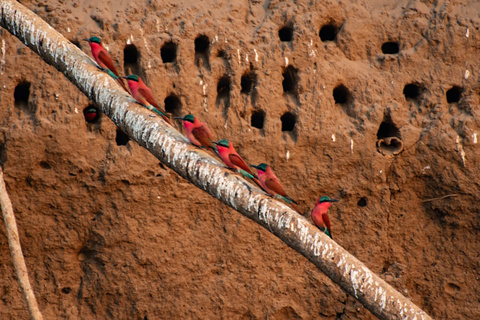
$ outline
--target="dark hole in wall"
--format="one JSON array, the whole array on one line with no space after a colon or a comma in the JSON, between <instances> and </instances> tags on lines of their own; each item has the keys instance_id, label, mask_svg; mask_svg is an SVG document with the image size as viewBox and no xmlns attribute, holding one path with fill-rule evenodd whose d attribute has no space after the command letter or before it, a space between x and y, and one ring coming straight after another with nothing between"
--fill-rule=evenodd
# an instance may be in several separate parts
<instances>
[{"instance_id":1,"label":"dark hole in wall","mask_svg":"<svg viewBox=\"0 0 480 320\"><path fill-rule=\"evenodd\" d=\"M398 42L385 42L384 44L383 42L381 49L383 54L395 54L399 53L399 46Z\"/></svg>"},{"instance_id":2,"label":"dark hole in wall","mask_svg":"<svg viewBox=\"0 0 480 320\"><path fill-rule=\"evenodd\" d=\"M201 35L196 38L194 42L195 44L195 63L198 67L202 62L205 67L209 68L209 59L210 41L207 35Z\"/></svg>"},{"instance_id":3,"label":"dark hole in wall","mask_svg":"<svg viewBox=\"0 0 480 320\"><path fill-rule=\"evenodd\" d=\"M366 207L367 205L367 198L365 197L363 197L359 199L357 203L358 206L362 207Z\"/></svg>"},{"instance_id":4,"label":"dark hole in wall","mask_svg":"<svg viewBox=\"0 0 480 320\"><path fill-rule=\"evenodd\" d=\"M462 96L463 90L461 87L457 86L454 86L446 92L446 98L448 103L455 103L459 102Z\"/></svg>"},{"instance_id":5,"label":"dark hole in wall","mask_svg":"<svg viewBox=\"0 0 480 320\"><path fill-rule=\"evenodd\" d=\"M325 42L330 41L335 41L337 36L338 30L338 29L335 25L331 24L327 24L327 25L322 26L319 32L319 36L321 40L321 41Z\"/></svg>"},{"instance_id":6,"label":"dark hole in wall","mask_svg":"<svg viewBox=\"0 0 480 320\"><path fill-rule=\"evenodd\" d=\"M182 113L182 104L179 98L174 94L170 94L169 96L165 98L164 102L165 110L169 113L176 117L180 117Z\"/></svg>"},{"instance_id":7,"label":"dark hole in wall","mask_svg":"<svg viewBox=\"0 0 480 320\"><path fill-rule=\"evenodd\" d=\"M241 78L241 93L246 94L251 94L256 84L256 75L252 72L246 72L248 73L244 73Z\"/></svg>"},{"instance_id":8,"label":"dark hole in wall","mask_svg":"<svg viewBox=\"0 0 480 320\"><path fill-rule=\"evenodd\" d=\"M256 128L261 129L263 129L265 120L266 114L263 110L256 110L258 111L254 111L251 116L251 125Z\"/></svg>"},{"instance_id":9,"label":"dark hole in wall","mask_svg":"<svg viewBox=\"0 0 480 320\"><path fill-rule=\"evenodd\" d=\"M161 56L163 63L174 63L176 62L177 54L177 44L171 41L164 44L161 49Z\"/></svg>"},{"instance_id":10,"label":"dark hole in wall","mask_svg":"<svg viewBox=\"0 0 480 320\"><path fill-rule=\"evenodd\" d=\"M131 44L130 45L126 45L123 52L124 56L124 69L126 74L138 74L140 70L139 65L139 53L135 45Z\"/></svg>"},{"instance_id":11,"label":"dark hole in wall","mask_svg":"<svg viewBox=\"0 0 480 320\"><path fill-rule=\"evenodd\" d=\"M385 116L377 132L377 139L381 139L389 137L394 137L401 138L399 129L397 128L393 122L391 117L389 116Z\"/></svg>"},{"instance_id":12,"label":"dark hole in wall","mask_svg":"<svg viewBox=\"0 0 480 320\"><path fill-rule=\"evenodd\" d=\"M283 42L288 42L292 41L293 37L293 28L290 26L285 26L281 28L278 33L279 35L280 40Z\"/></svg>"},{"instance_id":13,"label":"dark hole in wall","mask_svg":"<svg viewBox=\"0 0 480 320\"><path fill-rule=\"evenodd\" d=\"M335 87L333 91L333 95L335 103L340 104L346 104L351 102L352 98L352 96L349 90L345 85L342 84L336 87Z\"/></svg>"},{"instance_id":14,"label":"dark hole in wall","mask_svg":"<svg viewBox=\"0 0 480 320\"><path fill-rule=\"evenodd\" d=\"M122 146L126 146L130 139L127 134L126 134L118 128L117 127L115 141L117 145Z\"/></svg>"},{"instance_id":15,"label":"dark hole in wall","mask_svg":"<svg viewBox=\"0 0 480 320\"><path fill-rule=\"evenodd\" d=\"M29 103L30 89L31 85L30 82L25 81L21 81L15 88L14 93L14 106L18 108L27 111L29 111L28 104Z\"/></svg>"},{"instance_id":16,"label":"dark hole in wall","mask_svg":"<svg viewBox=\"0 0 480 320\"><path fill-rule=\"evenodd\" d=\"M293 95L297 95L298 85L298 70L292 66L288 66L285 70L283 74L283 79L282 84L284 93L293 94Z\"/></svg>"},{"instance_id":17,"label":"dark hole in wall","mask_svg":"<svg viewBox=\"0 0 480 320\"><path fill-rule=\"evenodd\" d=\"M296 123L296 117L293 113L289 112L287 112L281 116L282 127L282 131L293 131Z\"/></svg>"},{"instance_id":18,"label":"dark hole in wall","mask_svg":"<svg viewBox=\"0 0 480 320\"><path fill-rule=\"evenodd\" d=\"M414 83L410 83L410 84L405 85L403 92L406 99L408 100L415 101L420 101L418 100L422 97L421 96L423 89L419 84Z\"/></svg>"}]
</instances>

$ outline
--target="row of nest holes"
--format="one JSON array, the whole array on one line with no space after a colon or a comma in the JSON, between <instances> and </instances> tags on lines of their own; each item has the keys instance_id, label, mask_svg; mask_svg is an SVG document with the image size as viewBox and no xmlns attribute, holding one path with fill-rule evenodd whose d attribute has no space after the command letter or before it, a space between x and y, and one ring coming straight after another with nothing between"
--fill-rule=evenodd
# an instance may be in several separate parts
<instances>
[{"instance_id":1,"label":"row of nest holes","mask_svg":"<svg viewBox=\"0 0 480 320\"><path fill-rule=\"evenodd\" d=\"M331 23L322 26L319 32L319 36L322 42L327 42L336 41L338 32L340 28L336 25ZM293 26L284 26L279 30L278 34L281 42L291 42L293 39ZM395 54L399 53L400 48L399 47L399 42L389 41L384 43L383 43L381 47L382 53L387 54Z\"/></svg>"},{"instance_id":2,"label":"row of nest holes","mask_svg":"<svg viewBox=\"0 0 480 320\"><path fill-rule=\"evenodd\" d=\"M195 62L198 66L201 59L207 64L210 50L210 39L205 35L200 35L194 40L195 48ZM138 63L140 55L139 52L134 44L129 44L124 47L124 69L127 70L138 73ZM172 41L168 41L162 46L160 52L163 63L176 63L177 59L178 44ZM325 25L320 31L320 37L322 41L334 41L336 38L336 33L338 32L338 28L333 25ZM399 51L399 43L390 41L382 44L381 51L385 54L397 54ZM293 29L290 27L285 27L279 30L279 37L282 42L288 42L292 40L293 34ZM225 53L221 50L217 56L224 57Z\"/></svg>"}]
</instances>

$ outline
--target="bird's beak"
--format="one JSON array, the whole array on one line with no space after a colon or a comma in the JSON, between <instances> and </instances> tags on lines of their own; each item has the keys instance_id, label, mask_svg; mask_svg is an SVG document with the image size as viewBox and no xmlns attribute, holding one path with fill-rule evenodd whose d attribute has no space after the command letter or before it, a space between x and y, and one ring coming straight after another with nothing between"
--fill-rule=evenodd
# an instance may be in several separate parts
<instances>
[{"instance_id":1,"label":"bird's beak","mask_svg":"<svg viewBox=\"0 0 480 320\"><path fill-rule=\"evenodd\" d=\"M83 41L87 41L88 43L89 39L87 38L81 40Z\"/></svg>"},{"instance_id":2,"label":"bird's beak","mask_svg":"<svg viewBox=\"0 0 480 320\"><path fill-rule=\"evenodd\" d=\"M185 118L181 117L174 117L174 119L179 119L183 120Z\"/></svg>"},{"instance_id":3,"label":"bird's beak","mask_svg":"<svg viewBox=\"0 0 480 320\"><path fill-rule=\"evenodd\" d=\"M214 141L211 141L213 144L218 145L218 142Z\"/></svg>"},{"instance_id":4,"label":"bird's beak","mask_svg":"<svg viewBox=\"0 0 480 320\"><path fill-rule=\"evenodd\" d=\"M249 166L254 168L259 169L258 166L254 165L249 165Z\"/></svg>"},{"instance_id":5,"label":"bird's beak","mask_svg":"<svg viewBox=\"0 0 480 320\"><path fill-rule=\"evenodd\" d=\"M120 76L120 78L127 79L127 76Z\"/></svg>"},{"instance_id":6,"label":"bird's beak","mask_svg":"<svg viewBox=\"0 0 480 320\"><path fill-rule=\"evenodd\" d=\"M339 200L337 199L332 199L328 202L339 202Z\"/></svg>"}]
</instances>

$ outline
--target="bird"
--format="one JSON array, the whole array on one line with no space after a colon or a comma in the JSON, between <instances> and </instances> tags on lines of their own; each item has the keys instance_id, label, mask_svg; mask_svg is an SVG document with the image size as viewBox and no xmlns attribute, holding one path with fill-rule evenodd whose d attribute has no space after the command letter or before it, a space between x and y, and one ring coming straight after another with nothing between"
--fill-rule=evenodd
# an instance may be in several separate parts
<instances>
[{"instance_id":1,"label":"bird","mask_svg":"<svg viewBox=\"0 0 480 320\"><path fill-rule=\"evenodd\" d=\"M311 216L314 223L320 230L325 232L329 237L333 239L331 232L331 226L329 218L327 213L329 208L333 202L337 202L340 201L336 199L332 199L327 196L323 196L318 198L312 211Z\"/></svg>"},{"instance_id":2,"label":"bird","mask_svg":"<svg viewBox=\"0 0 480 320\"><path fill-rule=\"evenodd\" d=\"M94 107L89 107L85 109L84 109L83 113L86 121L91 123L95 122L98 118L99 116L98 109Z\"/></svg>"},{"instance_id":3,"label":"bird","mask_svg":"<svg viewBox=\"0 0 480 320\"><path fill-rule=\"evenodd\" d=\"M185 128L187 137L193 145L200 147L204 147L208 149L215 150L215 146L212 141L212 134L206 123L200 122L196 116L188 114L183 117L176 117L176 119L181 119Z\"/></svg>"},{"instance_id":4,"label":"bird","mask_svg":"<svg viewBox=\"0 0 480 320\"><path fill-rule=\"evenodd\" d=\"M100 38L94 36L83 40L88 42L91 48L92 54L100 69L104 70L111 76L128 92L127 88L121 79L119 74L113 63L112 59L106 50L103 46Z\"/></svg>"},{"instance_id":5,"label":"bird","mask_svg":"<svg viewBox=\"0 0 480 320\"><path fill-rule=\"evenodd\" d=\"M137 102L145 107L161 116L168 124L173 125L169 117L167 116L166 111L161 108L153 96L151 89L147 87L140 77L137 75L131 75L127 76L123 76L122 78L126 79L132 95L137 101Z\"/></svg>"},{"instance_id":6,"label":"bird","mask_svg":"<svg viewBox=\"0 0 480 320\"><path fill-rule=\"evenodd\" d=\"M258 166L252 165L249 166L256 168L258 173L258 178L264 190L270 195L274 198L282 199L294 208L297 212L301 213L295 205L295 204L299 204L289 196L285 191L279 180L275 174L270 166L265 163L260 163Z\"/></svg>"},{"instance_id":7,"label":"bird","mask_svg":"<svg viewBox=\"0 0 480 320\"><path fill-rule=\"evenodd\" d=\"M213 141L211 142L217 146L217 151L218 155L221 159L227 166L229 168L237 172L239 172L243 175L254 180L260 187L261 185L259 181L258 182L258 177L250 168L240 155L236 151L230 140L222 139L218 141Z\"/></svg>"}]
</instances>

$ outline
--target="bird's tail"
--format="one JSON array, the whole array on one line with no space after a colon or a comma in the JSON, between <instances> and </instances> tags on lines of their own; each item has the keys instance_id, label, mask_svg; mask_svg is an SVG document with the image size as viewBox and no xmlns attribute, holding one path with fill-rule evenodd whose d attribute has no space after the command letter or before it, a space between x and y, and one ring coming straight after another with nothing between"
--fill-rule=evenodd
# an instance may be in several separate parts
<instances>
[{"instance_id":1,"label":"bird's tail","mask_svg":"<svg viewBox=\"0 0 480 320\"><path fill-rule=\"evenodd\" d=\"M327 228L326 227L325 234L327 234L333 241L333 238L331 234L329 229Z\"/></svg>"},{"instance_id":2,"label":"bird's tail","mask_svg":"<svg viewBox=\"0 0 480 320\"><path fill-rule=\"evenodd\" d=\"M173 125L169 117L164 113L153 106L149 104L150 105L145 105L146 108L154 112L162 117L166 122L172 126L174 126Z\"/></svg>"},{"instance_id":3,"label":"bird's tail","mask_svg":"<svg viewBox=\"0 0 480 320\"><path fill-rule=\"evenodd\" d=\"M260 183L260 182L256 176L242 169L237 169L244 177L252 179L258 187L266 192L266 191L262 186Z\"/></svg>"},{"instance_id":4,"label":"bird's tail","mask_svg":"<svg viewBox=\"0 0 480 320\"><path fill-rule=\"evenodd\" d=\"M289 197L281 196L282 199L288 204L296 211L300 214L303 215L303 213L298 209L299 208L295 205L298 204L297 202L290 198Z\"/></svg>"},{"instance_id":5,"label":"bird's tail","mask_svg":"<svg viewBox=\"0 0 480 320\"><path fill-rule=\"evenodd\" d=\"M114 72L107 68L104 70L115 80L119 83L126 92L130 94L130 92L127 88L122 79L115 74Z\"/></svg>"}]
</instances>

